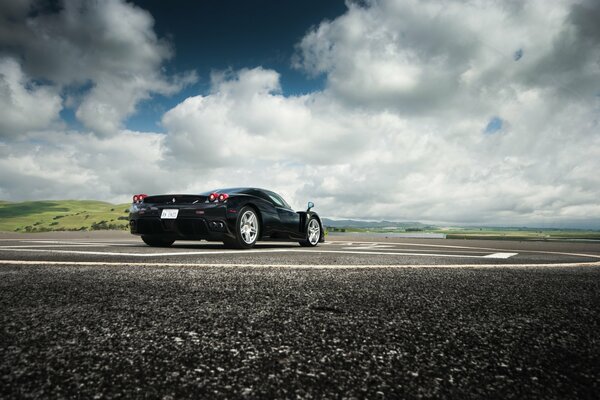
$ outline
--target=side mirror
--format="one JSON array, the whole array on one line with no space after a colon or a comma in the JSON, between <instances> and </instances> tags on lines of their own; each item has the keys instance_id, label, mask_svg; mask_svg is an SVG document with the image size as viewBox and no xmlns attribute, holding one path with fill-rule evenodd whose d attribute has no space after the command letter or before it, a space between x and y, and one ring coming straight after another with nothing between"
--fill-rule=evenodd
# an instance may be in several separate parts
<instances>
[{"instance_id":1,"label":"side mirror","mask_svg":"<svg viewBox=\"0 0 600 400\"><path fill-rule=\"evenodd\" d=\"M308 212L314 207L314 203L309 201L308 204L307 212Z\"/></svg>"}]
</instances>

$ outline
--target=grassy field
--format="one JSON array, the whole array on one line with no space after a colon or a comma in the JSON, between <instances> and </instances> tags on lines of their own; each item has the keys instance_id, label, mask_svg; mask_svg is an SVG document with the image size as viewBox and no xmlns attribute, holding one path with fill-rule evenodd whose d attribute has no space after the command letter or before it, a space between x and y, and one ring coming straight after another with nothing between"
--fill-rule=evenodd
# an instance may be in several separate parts
<instances>
[{"instance_id":1,"label":"grassy field","mask_svg":"<svg viewBox=\"0 0 600 400\"><path fill-rule=\"evenodd\" d=\"M571 229L573 230L557 229L529 229L509 228L505 229L493 228L481 228L473 229L467 228L463 229L459 228L436 229L435 232L444 233L448 239L482 239L505 240L600 240L600 231L583 230Z\"/></svg>"},{"instance_id":2,"label":"grassy field","mask_svg":"<svg viewBox=\"0 0 600 400\"><path fill-rule=\"evenodd\" d=\"M54 231L79 230L127 229L129 204L114 204L97 201L64 200L56 201L51 200L47 201L33 201L13 203L9 202L0 202L0 231L25 232L41 232Z\"/></svg>"}]
</instances>

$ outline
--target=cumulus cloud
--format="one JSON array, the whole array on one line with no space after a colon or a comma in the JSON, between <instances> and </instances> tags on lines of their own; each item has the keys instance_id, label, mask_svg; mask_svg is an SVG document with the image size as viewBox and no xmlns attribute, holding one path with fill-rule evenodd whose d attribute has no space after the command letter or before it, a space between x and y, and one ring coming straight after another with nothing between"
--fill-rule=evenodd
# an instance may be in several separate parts
<instances>
[{"instance_id":1,"label":"cumulus cloud","mask_svg":"<svg viewBox=\"0 0 600 400\"><path fill-rule=\"evenodd\" d=\"M130 194L144 191L157 192L163 190L163 182L178 182L158 167L157 162L161 157L161 145L164 135L155 133L126 131L121 131L118 135L108 138L98 138L95 134L70 131L47 131L43 132L30 133L26 139L12 141L9 145L0 143L0 199L100 199L114 201L126 201Z\"/></svg>"},{"instance_id":2,"label":"cumulus cloud","mask_svg":"<svg viewBox=\"0 0 600 400\"><path fill-rule=\"evenodd\" d=\"M30 130L45 129L58 119L59 113L62 107L62 100L55 88L37 84L31 81L23 72L20 66L13 58L0 58L0 138L7 138L16 136Z\"/></svg>"},{"instance_id":3,"label":"cumulus cloud","mask_svg":"<svg viewBox=\"0 0 600 400\"><path fill-rule=\"evenodd\" d=\"M477 111L495 107L495 94L506 89L516 91L533 88L550 89L552 95L574 94L587 98L597 90L599 48L591 9L598 10L598 6L561 1L552 2L534 1L520 3L398 0L372 0L363 5L351 2L347 13L332 21L325 21L308 33L299 44L295 65L313 74L326 74L328 87L340 99L352 105L379 109L383 107L402 113L465 112L464 102ZM514 52L520 52L521 56L515 61Z\"/></svg>"},{"instance_id":4,"label":"cumulus cloud","mask_svg":"<svg viewBox=\"0 0 600 400\"><path fill-rule=\"evenodd\" d=\"M375 0L349 4L345 14L310 29L298 44L294 65L308 74L325 76L325 89L300 96L286 96L281 87L279 73L259 66L214 74L210 91L183 100L162 116L165 135L120 131L119 123L138 101L153 92L167 92L178 83L163 76L158 66L172 51L152 34L151 17L141 10L117 1L109 2L112 7L125 7L139 18L137 43L146 43L147 49L133 58L148 60L153 84L132 79L135 74L104 81L101 73L93 75L94 86L77 108L79 117L96 132L118 130L117 136L101 138L91 133L30 133L21 142L0 147L6 173L0 176L0 198L29 197L18 180L42 187L58 187L78 198L83 187L94 186L105 198L126 200L132 192L194 192L227 186L263 186L279 191L297 208L313 199L320 213L330 217L381 218L454 223L579 225L600 227L600 117L600 37L596 22L600 8L595 2L448 2L405 0ZM116 66L129 62L127 52L107 46ZM23 76L40 77L25 56ZM20 83L29 96L43 88ZM41 143L33 152L26 148L32 140ZM127 81L117 100L110 95ZM52 81L69 86L56 72ZM104 128L85 119L92 114ZM90 74L81 75L81 82L92 79ZM42 165L53 166L41 174ZM94 70L85 60L85 69Z\"/></svg>"},{"instance_id":5,"label":"cumulus cloud","mask_svg":"<svg viewBox=\"0 0 600 400\"><path fill-rule=\"evenodd\" d=\"M139 101L150 98L152 93L171 94L197 79L193 71L173 78L167 77L162 70L162 64L174 55L170 44L156 37L153 29L154 19L148 12L122 0L112 0L93 2L82 0L63 0L55 10L49 9L43 1L4 4L0 9L0 51L19 58L24 72L35 79L48 81L66 91L83 91L79 104L75 104L77 118L99 136L110 136L118 133L125 118L133 113Z\"/></svg>"},{"instance_id":6,"label":"cumulus cloud","mask_svg":"<svg viewBox=\"0 0 600 400\"><path fill-rule=\"evenodd\" d=\"M198 166L219 182L235 184L237 176L254 182L283 173L295 184L277 183L297 205L311 197L327 215L441 221L500 223L554 222L567 219L581 223L598 211L597 199L600 182L592 171L598 164L598 52L582 35L594 36L592 25L576 19L583 13L570 3L499 3L425 2L408 0L349 3L347 13L332 21L325 21L307 33L299 44L295 65L311 74L325 74L326 90L299 97L281 95L276 72L258 68L222 76L215 80L210 94L190 98L164 115L163 124L169 133L165 141L166 163ZM566 38L576 47L565 65L559 66ZM494 130L485 130L491 121L501 121Z\"/></svg>"},{"instance_id":7,"label":"cumulus cloud","mask_svg":"<svg viewBox=\"0 0 600 400\"><path fill-rule=\"evenodd\" d=\"M162 122L168 133L165 143L170 160L175 164L207 168L257 165L264 166L274 162L329 164L345 157L350 157L359 152L371 138L367 133L370 116L354 113L345 121L339 117L344 110L319 94L287 97L281 94L278 72L261 68L241 70L231 76L214 79L211 93L205 96L190 97L164 115ZM365 134L355 134L362 129Z\"/></svg>"},{"instance_id":8,"label":"cumulus cloud","mask_svg":"<svg viewBox=\"0 0 600 400\"><path fill-rule=\"evenodd\" d=\"M164 142L167 168L180 169L185 176L192 176L190 188L235 185L245 182L277 188L299 205L309 198L315 200L327 215L441 221L524 223L530 219L555 221L557 208L568 213L570 219L585 219L594 208L598 178L591 172L597 165L599 147L586 145L599 143L600 137L572 130L573 124L594 119L594 110L576 105L561 109L559 98L551 102L535 90L526 91L511 102L497 101L498 110L511 122L492 134L483 134L487 116L449 120L430 117L408 118L388 111L362 112L336 104L326 92L296 97L281 96L276 72L257 68L252 70L242 70L226 79L217 79L210 94L190 98L165 114L163 124L169 132Z\"/></svg>"}]
</instances>

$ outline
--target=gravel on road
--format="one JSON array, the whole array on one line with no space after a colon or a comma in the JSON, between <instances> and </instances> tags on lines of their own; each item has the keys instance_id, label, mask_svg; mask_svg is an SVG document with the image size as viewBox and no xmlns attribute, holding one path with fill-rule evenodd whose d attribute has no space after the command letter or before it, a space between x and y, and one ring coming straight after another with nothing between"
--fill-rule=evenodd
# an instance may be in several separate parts
<instances>
[{"instance_id":1,"label":"gravel on road","mask_svg":"<svg viewBox=\"0 0 600 400\"><path fill-rule=\"evenodd\" d=\"M202 398L528 398L598 398L600 388L600 268L511 268L451 269L447 268L331 270L314 268L224 268L103 266L13 266L0 266L0 398Z\"/></svg>"}]
</instances>

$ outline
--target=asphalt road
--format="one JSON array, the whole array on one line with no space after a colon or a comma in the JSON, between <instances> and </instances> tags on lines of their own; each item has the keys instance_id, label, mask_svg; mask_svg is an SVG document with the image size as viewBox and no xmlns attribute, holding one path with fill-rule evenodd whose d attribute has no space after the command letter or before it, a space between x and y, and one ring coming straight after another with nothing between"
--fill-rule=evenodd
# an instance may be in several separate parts
<instances>
[{"instance_id":1,"label":"asphalt road","mask_svg":"<svg viewBox=\"0 0 600 400\"><path fill-rule=\"evenodd\" d=\"M388 265L392 266L417 265L512 265L581 264L600 263L600 242L555 242L427 239L414 239L359 236L334 236L315 248L301 248L298 243L274 242L260 242L254 249L245 251L225 249L222 243L179 241L169 248L149 248L137 237L124 232L93 232L88 233L56 232L44 234L0 234L0 260L59 262L127 263L146 264L264 265L365 266Z\"/></svg>"},{"instance_id":2,"label":"asphalt road","mask_svg":"<svg viewBox=\"0 0 600 400\"><path fill-rule=\"evenodd\" d=\"M0 398L181 398L186 397L229 398L599 398L600 381L600 245L595 243L568 243L428 240L349 238L308 250L293 244L262 244L254 252L235 252L205 243L184 243L169 249L151 249L122 234L5 236L0 238Z\"/></svg>"}]
</instances>

